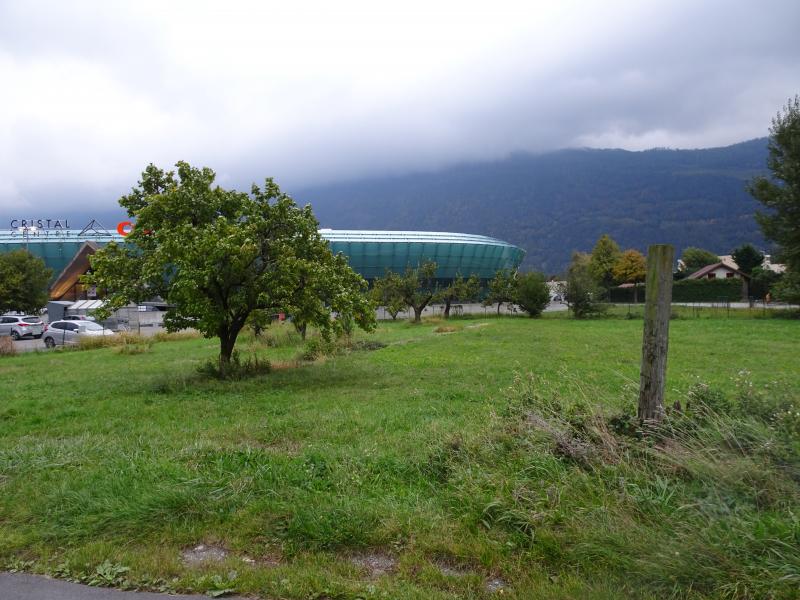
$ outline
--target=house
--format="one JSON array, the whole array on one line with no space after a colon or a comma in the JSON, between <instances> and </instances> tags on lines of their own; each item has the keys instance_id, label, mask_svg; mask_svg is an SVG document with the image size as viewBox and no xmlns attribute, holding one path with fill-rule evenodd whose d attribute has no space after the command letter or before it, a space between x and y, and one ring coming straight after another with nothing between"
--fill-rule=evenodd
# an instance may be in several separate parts
<instances>
[{"instance_id":1,"label":"house","mask_svg":"<svg viewBox=\"0 0 800 600\"><path fill-rule=\"evenodd\" d=\"M688 276L688 279L727 279L736 278L745 280L749 280L749 276L732 266L727 262L720 262L706 266Z\"/></svg>"}]
</instances>

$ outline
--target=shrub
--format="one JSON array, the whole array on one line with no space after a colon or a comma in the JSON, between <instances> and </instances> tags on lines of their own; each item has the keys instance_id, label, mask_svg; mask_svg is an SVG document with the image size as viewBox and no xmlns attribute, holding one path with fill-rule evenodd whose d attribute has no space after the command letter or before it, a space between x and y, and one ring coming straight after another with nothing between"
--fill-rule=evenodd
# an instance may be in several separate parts
<instances>
[{"instance_id":1,"label":"shrub","mask_svg":"<svg viewBox=\"0 0 800 600\"><path fill-rule=\"evenodd\" d=\"M306 361L314 361L324 356L332 355L336 350L336 346L334 342L320 337L316 337L306 341L305 347L300 356L300 359Z\"/></svg>"},{"instance_id":2,"label":"shrub","mask_svg":"<svg viewBox=\"0 0 800 600\"><path fill-rule=\"evenodd\" d=\"M539 317L550 302L550 290L546 283L545 278L541 273L530 272L519 276L516 281L516 292L515 303L531 317Z\"/></svg>"}]
</instances>

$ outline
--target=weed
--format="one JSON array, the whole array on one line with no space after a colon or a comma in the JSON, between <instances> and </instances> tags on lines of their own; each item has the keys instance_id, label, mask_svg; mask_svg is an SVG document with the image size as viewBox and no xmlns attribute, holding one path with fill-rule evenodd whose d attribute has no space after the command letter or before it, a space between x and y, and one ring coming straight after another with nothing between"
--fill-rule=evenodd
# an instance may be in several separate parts
<instances>
[{"instance_id":1,"label":"weed","mask_svg":"<svg viewBox=\"0 0 800 600\"><path fill-rule=\"evenodd\" d=\"M0 339L0 356L11 356L16 354L16 349L11 338L7 336L2 336Z\"/></svg>"}]
</instances>

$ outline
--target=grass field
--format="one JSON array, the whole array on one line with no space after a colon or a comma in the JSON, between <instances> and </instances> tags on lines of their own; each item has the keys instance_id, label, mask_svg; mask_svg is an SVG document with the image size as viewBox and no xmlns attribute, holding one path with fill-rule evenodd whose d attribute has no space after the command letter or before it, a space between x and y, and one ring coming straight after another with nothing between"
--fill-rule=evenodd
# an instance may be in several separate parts
<instances>
[{"instance_id":1,"label":"grass field","mask_svg":"<svg viewBox=\"0 0 800 600\"><path fill-rule=\"evenodd\" d=\"M670 432L642 440L626 416L635 413L642 323L636 319L569 320L559 315L544 319L500 318L453 320L452 331L436 333L443 323L384 323L369 337L386 347L345 352L310 363L295 362L303 344L282 330L268 332L269 343L241 339L240 352L268 357L274 368L268 375L226 382L201 377L196 369L219 351L215 340L195 339L157 343L133 355L105 349L31 354L0 359L0 565L96 584L133 588L259 595L268 598L762 598L794 598L800 585L800 489L798 440L800 320L729 318L675 319L671 324L667 401L693 404L695 412L671 418Z\"/></svg>"}]
</instances>

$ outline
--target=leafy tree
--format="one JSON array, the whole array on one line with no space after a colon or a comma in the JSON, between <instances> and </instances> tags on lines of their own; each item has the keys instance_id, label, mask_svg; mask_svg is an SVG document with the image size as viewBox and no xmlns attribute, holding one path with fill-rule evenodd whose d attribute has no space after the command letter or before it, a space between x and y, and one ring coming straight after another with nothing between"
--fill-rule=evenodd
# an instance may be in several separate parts
<instances>
[{"instance_id":1,"label":"leafy tree","mask_svg":"<svg viewBox=\"0 0 800 600\"><path fill-rule=\"evenodd\" d=\"M630 283L634 284L634 302L638 304L638 284L645 280L646 272L646 260L643 254L634 249L629 249L622 253L622 254L612 270L615 280L620 283Z\"/></svg>"},{"instance_id":2,"label":"leafy tree","mask_svg":"<svg viewBox=\"0 0 800 600\"><path fill-rule=\"evenodd\" d=\"M688 247L683 250L681 259L685 266L685 270L690 274L706 266L719 262L719 256L714 253L707 250L695 247Z\"/></svg>"},{"instance_id":3,"label":"leafy tree","mask_svg":"<svg viewBox=\"0 0 800 600\"><path fill-rule=\"evenodd\" d=\"M602 291L598 285L590 269L590 255L576 252L568 269L566 282L565 299L575 318L585 318L604 312L604 307L598 300Z\"/></svg>"},{"instance_id":4,"label":"leafy tree","mask_svg":"<svg viewBox=\"0 0 800 600\"><path fill-rule=\"evenodd\" d=\"M752 270L750 280L748 284L749 288L749 295L755 298L765 298L767 293L771 292L774 287L781 281L782 277L781 275L770 270L758 266ZM776 295L773 291L773 295Z\"/></svg>"},{"instance_id":5,"label":"leafy tree","mask_svg":"<svg viewBox=\"0 0 800 600\"><path fill-rule=\"evenodd\" d=\"M790 270L800 274L800 96L795 96L773 120L770 130L767 165L772 174L771 178L760 176L753 179L748 188L751 194L769 210L757 213L756 218L766 238L776 242L781 248L781 253Z\"/></svg>"},{"instance_id":6,"label":"leafy tree","mask_svg":"<svg viewBox=\"0 0 800 600\"><path fill-rule=\"evenodd\" d=\"M137 187L119 202L138 223L123 245L111 243L92 257L92 272L84 279L106 292L105 314L132 301L161 296L171 307L163 319L168 331L191 327L220 340L220 371L227 372L238 334L253 311L286 312L297 309L306 321L319 327L325 337L342 325L330 315L353 316L363 329L374 328L374 312L362 292L367 283L350 269L343 256L334 256L320 234L310 206L301 208L269 178L262 189L254 184L249 194L214 186L215 173L209 168L197 169L179 161L176 175L148 165Z\"/></svg>"},{"instance_id":7,"label":"leafy tree","mask_svg":"<svg viewBox=\"0 0 800 600\"><path fill-rule=\"evenodd\" d=\"M550 290L543 274L535 272L528 272L517 277L516 282L516 288L515 303L521 307L531 317L539 317L550 302Z\"/></svg>"},{"instance_id":8,"label":"leafy tree","mask_svg":"<svg viewBox=\"0 0 800 600\"><path fill-rule=\"evenodd\" d=\"M36 312L46 305L49 297L48 292L48 284L52 273L52 269L47 268L43 260L33 255L26 250L21 249L0 254L0 312L15 311L26 313Z\"/></svg>"},{"instance_id":9,"label":"leafy tree","mask_svg":"<svg viewBox=\"0 0 800 600\"><path fill-rule=\"evenodd\" d=\"M745 244L733 250L732 255L733 260L737 263L738 269L748 275L751 275L754 269L761 266L765 256L751 244Z\"/></svg>"},{"instance_id":10,"label":"leafy tree","mask_svg":"<svg viewBox=\"0 0 800 600\"><path fill-rule=\"evenodd\" d=\"M395 321L399 313L409 308L401 295L397 285L395 285L395 281L387 271L386 277L382 278L376 278L373 283L371 294L373 301L377 306L382 306L389 314Z\"/></svg>"},{"instance_id":11,"label":"leafy tree","mask_svg":"<svg viewBox=\"0 0 800 600\"><path fill-rule=\"evenodd\" d=\"M800 271L787 270L778 282L773 285L771 289L774 293L776 299L789 303L796 304L800 304Z\"/></svg>"},{"instance_id":12,"label":"leafy tree","mask_svg":"<svg viewBox=\"0 0 800 600\"><path fill-rule=\"evenodd\" d=\"M397 304L402 303L403 307L409 306L414 310L414 322L420 322L422 313L427 306L435 297L437 292L435 279L437 268L437 263L431 261L427 261L415 268L408 267L402 275L389 271L379 284L385 297L396 300Z\"/></svg>"},{"instance_id":13,"label":"leafy tree","mask_svg":"<svg viewBox=\"0 0 800 600\"><path fill-rule=\"evenodd\" d=\"M605 234L599 238L592 251L589 265L589 269L596 282L605 290L609 290L614 284L614 277L613 270L615 265L619 260L621 256L621 252L619 246L609 235Z\"/></svg>"},{"instance_id":14,"label":"leafy tree","mask_svg":"<svg viewBox=\"0 0 800 600\"><path fill-rule=\"evenodd\" d=\"M448 319L450 315L451 304L454 302L470 302L475 300L478 296L480 288L480 281L476 275L472 275L466 280L459 274L449 285L439 291L436 296L436 300L444 303L444 318Z\"/></svg>"},{"instance_id":15,"label":"leafy tree","mask_svg":"<svg viewBox=\"0 0 800 600\"><path fill-rule=\"evenodd\" d=\"M513 303L516 297L516 272L508 270L498 270L494 277L489 283L488 293L483 303L484 307L492 304L497 303L497 314L499 315L503 303Z\"/></svg>"}]
</instances>

